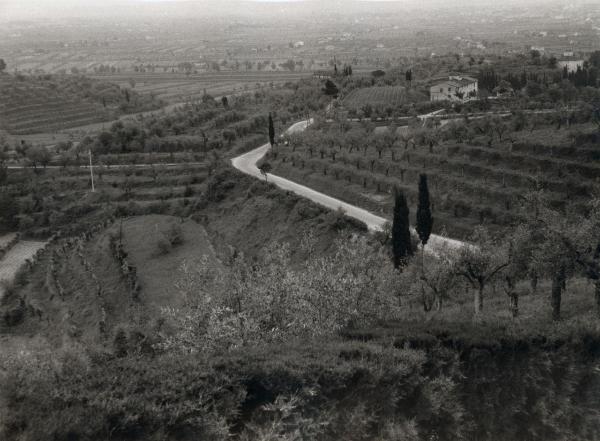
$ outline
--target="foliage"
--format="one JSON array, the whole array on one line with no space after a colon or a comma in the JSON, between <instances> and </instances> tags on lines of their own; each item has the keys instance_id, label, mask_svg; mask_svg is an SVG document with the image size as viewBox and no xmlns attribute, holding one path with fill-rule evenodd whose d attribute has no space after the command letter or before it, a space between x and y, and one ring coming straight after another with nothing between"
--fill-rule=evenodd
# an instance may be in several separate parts
<instances>
[{"instance_id":1,"label":"foliage","mask_svg":"<svg viewBox=\"0 0 600 441\"><path fill-rule=\"evenodd\" d=\"M409 216L409 209L404 194L400 191L396 189L394 212L392 227L392 248L394 267L397 268L406 264L409 257L413 254L411 237L410 233Z\"/></svg>"},{"instance_id":2,"label":"foliage","mask_svg":"<svg viewBox=\"0 0 600 441\"><path fill-rule=\"evenodd\" d=\"M419 200L416 217L416 230L423 246L424 247L427 243L432 231L433 223L433 219L431 211L429 196L429 191L427 181L427 175L421 173L419 184Z\"/></svg>"},{"instance_id":3,"label":"foliage","mask_svg":"<svg viewBox=\"0 0 600 441\"><path fill-rule=\"evenodd\" d=\"M251 264L238 255L226 277L214 273L205 260L184 263L181 268L181 280L178 287L187 300L184 310L166 310L166 315L178 331L173 336L166 336L162 347L186 351L209 351L229 349L298 337L330 335L344 328L367 324L385 317L393 317L398 306L398 300L392 287L394 275L381 266L382 257L362 237L339 243L335 255L322 257L312 256L297 270L290 265L290 250L288 246L276 245L266 249L260 260Z\"/></svg>"}]
</instances>

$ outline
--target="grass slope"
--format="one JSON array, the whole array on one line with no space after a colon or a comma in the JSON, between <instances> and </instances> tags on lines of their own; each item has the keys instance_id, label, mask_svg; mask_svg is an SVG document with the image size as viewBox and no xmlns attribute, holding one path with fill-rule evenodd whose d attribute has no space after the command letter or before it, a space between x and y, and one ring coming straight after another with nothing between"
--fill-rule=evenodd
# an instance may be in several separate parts
<instances>
[{"instance_id":1,"label":"grass slope","mask_svg":"<svg viewBox=\"0 0 600 441\"><path fill-rule=\"evenodd\" d=\"M305 235L310 234L317 238L317 253L327 252L336 239L346 237L354 233L366 231L366 225L319 206L292 193L282 191L273 185L242 174L229 168L220 171L207 182L208 192L199 202L193 217L204 224L215 244L221 244L220 252L230 253L230 250L223 249L222 244L227 244L248 255L254 255L271 242L289 243L299 259L303 257L296 251Z\"/></svg>"},{"instance_id":2,"label":"grass slope","mask_svg":"<svg viewBox=\"0 0 600 441\"><path fill-rule=\"evenodd\" d=\"M213 268L217 269L222 266L216 256L209 238L204 228L190 219L180 219L164 215L147 215L128 219L123 222L124 246L131 262L137 269L137 273L141 286L141 294L144 304L153 311L152 316L157 316L161 308L182 306L184 301L179 292L175 287L182 261L192 262L205 256ZM169 252L163 253L159 250L158 242L172 225L177 225L181 227L182 233L182 243L173 247Z\"/></svg>"},{"instance_id":3,"label":"grass slope","mask_svg":"<svg viewBox=\"0 0 600 441\"><path fill-rule=\"evenodd\" d=\"M43 336L48 344L59 346L67 342L84 342L93 346L109 344L118 328L147 330L155 325L160 315L160 308L181 306L182 299L177 297L174 285L179 276L178 269L184 259L192 261L206 255L209 261L219 265L204 229L190 219L182 223L183 242L166 254L157 254L158 242L162 233L172 224L180 224L180 219L171 216L151 215L130 218L123 222L123 241L129 262L136 267L141 289L136 295L132 292L110 245L110 237L119 235L120 223L116 223L107 229L99 232L87 241L73 240L58 241L50 245L33 270L20 276L19 285L7 294L0 307L2 314L11 311L21 311L21 316L9 327L4 319L0 328L5 334L2 345L15 337L19 338Z\"/></svg>"}]
</instances>

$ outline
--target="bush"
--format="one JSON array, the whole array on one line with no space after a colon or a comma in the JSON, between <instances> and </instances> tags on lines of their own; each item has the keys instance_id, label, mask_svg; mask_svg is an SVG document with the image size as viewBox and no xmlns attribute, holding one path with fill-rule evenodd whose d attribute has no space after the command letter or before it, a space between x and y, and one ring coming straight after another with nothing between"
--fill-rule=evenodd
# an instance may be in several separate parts
<instances>
[{"instance_id":1,"label":"bush","mask_svg":"<svg viewBox=\"0 0 600 441\"><path fill-rule=\"evenodd\" d=\"M170 244L173 246L179 245L183 243L183 231L181 225L175 223L171 223L166 233L166 237Z\"/></svg>"},{"instance_id":2,"label":"bush","mask_svg":"<svg viewBox=\"0 0 600 441\"><path fill-rule=\"evenodd\" d=\"M157 246L158 254L160 255L164 255L168 254L171 250L172 246L170 242L165 235L161 235L157 241Z\"/></svg>"},{"instance_id":3,"label":"bush","mask_svg":"<svg viewBox=\"0 0 600 441\"><path fill-rule=\"evenodd\" d=\"M118 357L123 357L127 355L128 350L128 346L127 337L125 332L122 328L118 328L113 341L113 353Z\"/></svg>"}]
</instances>

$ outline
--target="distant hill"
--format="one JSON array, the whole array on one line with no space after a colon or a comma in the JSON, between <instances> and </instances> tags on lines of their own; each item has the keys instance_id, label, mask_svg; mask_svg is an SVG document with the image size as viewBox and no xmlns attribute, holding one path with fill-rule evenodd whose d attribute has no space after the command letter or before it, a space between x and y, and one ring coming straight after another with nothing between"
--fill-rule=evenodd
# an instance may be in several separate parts
<instances>
[{"instance_id":1,"label":"distant hill","mask_svg":"<svg viewBox=\"0 0 600 441\"><path fill-rule=\"evenodd\" d=\"M48 75L33 76L15 75L0 75L0 128L14 135L49 132L92 123L110 120L123 113L131 113L158 108L162 103L150 96L142 95L114 84L81 76L66 75L62 76Z\"/></svg>"}]
</instances>

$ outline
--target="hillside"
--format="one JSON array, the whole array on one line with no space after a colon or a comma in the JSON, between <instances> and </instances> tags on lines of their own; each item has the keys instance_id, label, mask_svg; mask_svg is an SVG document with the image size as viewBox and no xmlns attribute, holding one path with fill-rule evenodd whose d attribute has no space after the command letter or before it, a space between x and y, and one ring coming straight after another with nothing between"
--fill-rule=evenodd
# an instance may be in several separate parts
<instances>
[{"instance_id":1,"label":"hillside","mask_svg":"<svg viewBox=\"0 0 600 441\"><path fill-rule=\"evenodd\" d=\"M273 172L346 201L391 217L393 203L392 190L397 187L404 191L414 214L417 201L417 184L420 173L427 174L431 190L436 232L446 231L456 238L466 238L476 225L483 224L495 228L509 225L520 219L520 198L535 189L543 189L552 206L563 209L568 205L577 212L583 212L583 206L598 189L596 179L600 174L600 168L594 124L584 121L589 115L580 114L581 122L558 128L552 116L521 115L505 119L475 118L466 122L462 120L451 122L439 128L404 127L399 131L376 130L369 123L348 125L341 136L335 126L324 125L308 131L288 144L278 146L267 159L274 167Z\"/></svg>"},{"instance_id":2,"label":"hillside","mask_svg":"<svg viewBox=\"0 0 600 441\"><path fill-rule=\"evenodd\" d=\"M20 135L54 131L113 119L120 114L131 113L159 108L162 103L149 96L143 95L107 82L94 80L81 76L56 76L48 75L38 76L8 75L0 75L0 128L14 135Z\"/></svg>"},{"instance_id":3,"label":"hillside","mask_svg":"<svg viewBox=\"0 0 600 441\"><path fill-rule=\"evenodd\" d=\"M2 302L2 331L9 335L37 337L46 340L53 346L71 340L100 346L111 342L116 330L121 327L146 333L155 326L162 308L180 306L184 301L173 289L180 275L179 268L184 260L194 261L204 256L218 268L219 264L203 228L191 220L182 222L176 217L152 215L129 218L122 225L118 221L105 229L101 224L94 228L95 233L52 242L41 256L33 272L21 271L13 288L9 290ZM160 243L173 227L179 229L180 236L176 244L164 250ZM124 253L120 256L116 244L122 239Z\"/></svg>"},{"instance_id":4,"label":"hillside","mask_svg":"<svg viewBox=\"0 0 600 441\"><path fill-rule=\"evenodd\" d=\"M362 225L230 169L225 167L209 179L198 196L190 198L187 210L199 222L182 217L178 202L164 200L159 204L128 203L121 208L117 205L99 206L97 211L82 211L69 229L69 235L50 244L33 268L27 267L19 273L0 306L1 325L0 330L7 345L15 338L46 339L56 346L65 338L97 345L109 344L118 328L122 327L148 334L162 313L161 309L182 307L185 302L175 284L182 275L179 269L184 260L196 265L199 260L205 261L217 272L221 271L222 261L229 262L236 251L254 256L270 242L288 241L296 248L309 231L318 241L320 253L329 250L336 239L366 229ZM302 260L301 253L294 251L295 260ZM123 255L118 252L117 243L122 243ZM176 217L160 213L174 213Z\"/></svg>"},{"instance_id":5,"label":"hillside","mask_svg":"<svg viewBox=\"0 0 600 441\"><path fill-rule=\"evenodd\" d=\"M218 250L227 255L233 249L255 257L270 243L290 243L295 258L300 260L304 257L299 246L308 233L317 239L315 252L320 254L330 252L336 239L360 232L367 232L364 224L317 205L292 193L280 190L272 184L259 181L230 168L225 168L207 181L207 190L197 202L193 210L193 218L205 225Z\"/></svg>"}]
</instances>

